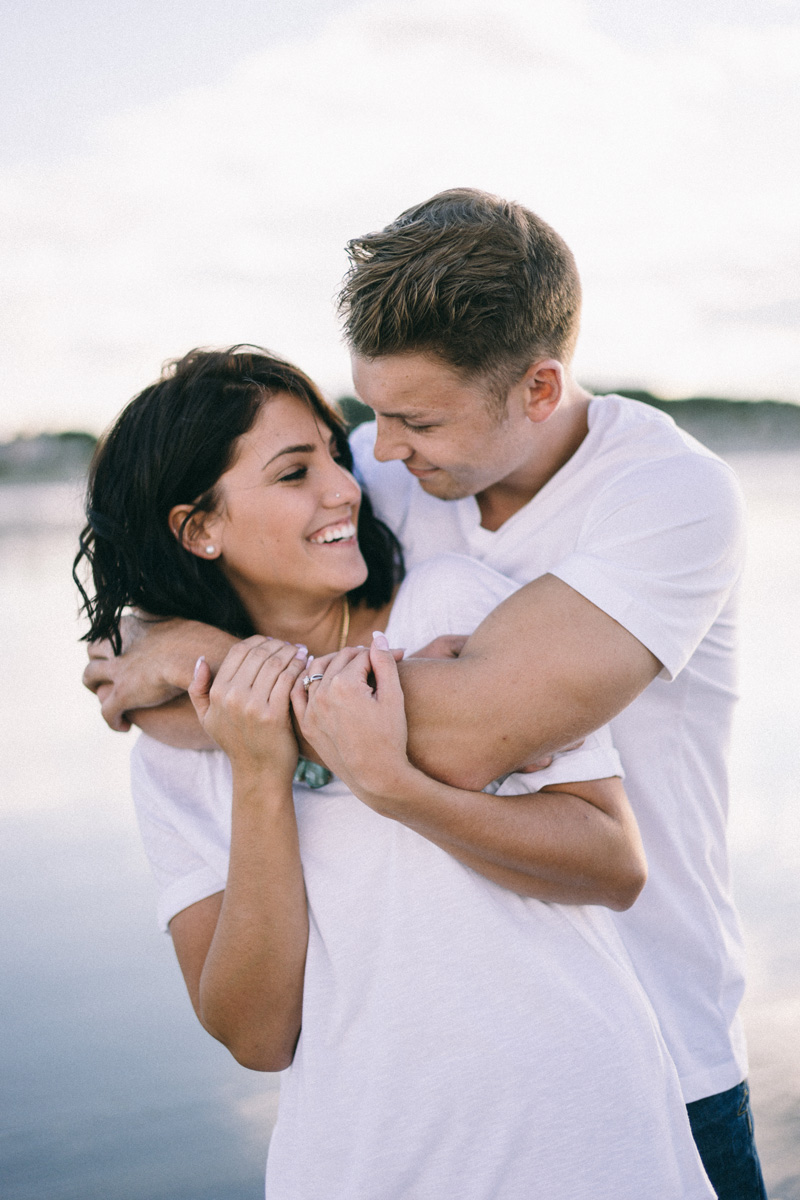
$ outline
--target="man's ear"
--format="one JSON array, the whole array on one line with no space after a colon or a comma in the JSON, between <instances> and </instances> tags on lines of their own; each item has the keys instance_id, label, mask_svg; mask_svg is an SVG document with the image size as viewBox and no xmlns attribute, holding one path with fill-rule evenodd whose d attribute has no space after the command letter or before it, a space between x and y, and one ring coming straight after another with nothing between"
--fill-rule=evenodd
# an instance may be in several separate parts
<instances>
[{"instance_id":1,"label":"man's ear","mask_svg":"<svg viewBox=\"0 0 800 1200\"><path fill-rule=\"evenodd\" d=\"M168 518L168 524L173 535L185 549L199 557L209 560L219 557L222 549L220 542L218 520L215 514L195 510L191 504L175 505L170 511Z\"/></svg>"},{"instance_id":2,"label":"man's ear","mask_svg":"<svg viewBox=\"0 0 800 1200\"><path fill-rule=\"evenodd\" d=\"M524 389L523 400L526 416L532 423L539 423L548 419L558 406L564 390L565 382L564 364L553 358L536 361L530 366L520 382L520 386Z\"/></svg>"}]
</instances>

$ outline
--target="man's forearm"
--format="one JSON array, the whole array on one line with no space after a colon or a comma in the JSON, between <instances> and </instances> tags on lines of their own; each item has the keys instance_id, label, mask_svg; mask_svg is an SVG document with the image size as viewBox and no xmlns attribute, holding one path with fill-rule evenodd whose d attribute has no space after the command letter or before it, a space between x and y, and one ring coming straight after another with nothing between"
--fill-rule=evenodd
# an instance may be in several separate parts
<instances>
[{"instance_id":1,"label":"man's forearm","mask_svg":"<svg viewBox=\"0 0 800 1200\"><path fill-rule=\"evenodd\" d=\"M239 640L216 628L196 622L173 619L165 621L133 620L125 631L122 656L115 656L109 642L92 643L89 647L90 660L83 677L84 685L98 695L104 720L115 730L126 730L130 723L129 714L136 710L159 707L177 698L188 689L198 656L204 655L215 672L230 648ZM154 725L148 720L148 733L159 728L159 717ZM170 741L166 736L158 740Z\"/></svg>"},{"instance_id":2,"label":"man's forearm","mask_svg":"<svg viewBox=\"0 0 800 1200\"><path fill-rule=\"evenodd\" d=\"M635 637L578 593L552 576L545 576L515 593L486 618L467 642L458 659L412 659L400 664L409 730L409 758L426 773L454 786L476 789L532 759L553 752L605 724L631 702L657 675L661 664Z\"/></svg>"},{"instance_id":3,"label":"man's forearm","mask_svg":"<svg viewBox=\"0 0 800 1200\"><path fill-rule=\"evenodd\" d=\"M171 701L156 707L135 709L125 713L129 721L155 740L178 749L207 750L217 749L216 745L202 728L188 694L182 694Z\"/></svg>"}]
</instances>

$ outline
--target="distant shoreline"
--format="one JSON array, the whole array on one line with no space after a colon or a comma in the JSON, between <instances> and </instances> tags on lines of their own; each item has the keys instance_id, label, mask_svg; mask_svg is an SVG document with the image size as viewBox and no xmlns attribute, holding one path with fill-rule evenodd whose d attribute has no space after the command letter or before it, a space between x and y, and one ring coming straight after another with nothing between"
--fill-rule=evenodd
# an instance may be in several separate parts
<instances>
[{"instance_id":1,"label":"distant shoreline","mask_svg":"<svg viewBox=\"0 0 800 1200\"><path fill-rule=\"evenodd\" d=\"M652 405L673 417L677 424L718 453L749 450L780 451L800 449L800 404L767 400L735 400L713 397L693 397L677 400L665 400L646 391L621 388L616 393ZM94 435L83 431L66 431L18 437L0 445L0 483L47 482L68 481L85 475L97 440ZM372 418L372 411L352 396L342 396L335 402L351 429Z\"/></svg>"},{"instance_id":2,"label":"distant shoreline","mask_svg":"<svg viewBox=\"0 0 800 1200\"><path fill-rule=\"evenodd\" d=\"M693 397L677 400L665 400L646 391L620 388L616 389L590 389L599 394L607 394L611 391L651 405L671 416L679 426L714 451L721 454L747 450L782 451L800 450L800 404L768 400L749 401L710 397ZM351 428L373 417L372 411L354 397L346 396L336 401Z\"/></svg>"}]
</instances>

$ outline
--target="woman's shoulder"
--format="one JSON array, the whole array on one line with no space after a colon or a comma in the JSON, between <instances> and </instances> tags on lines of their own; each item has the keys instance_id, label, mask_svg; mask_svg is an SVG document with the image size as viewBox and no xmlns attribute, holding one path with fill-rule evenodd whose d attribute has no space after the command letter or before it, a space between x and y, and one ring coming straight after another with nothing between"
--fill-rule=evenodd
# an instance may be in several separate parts
<instances>
[{"instance_id":1,"label":"woman's shoulder","mask_svg":"<svg viewBox=\"0 0 800 1200\"><path fill-rule=\"evenodd\" d=\"M193 798L195 802L205 793L230 789L230 766L226 755L220 750L201 750L179 749L160 742L141 732L131 751L131 784L137 805L149 801L163 803L167 797L174 803Z\"/></svg>"},{"instance_id":2,"label":"woman's shoulder","mask_svg":"<svg viewBox=\"0 0 800 1200\"><path fill-rule=\"evenodd\" d=\"M482 563L463 555L448 553L436 556L416 565L409 571L396 596L387 631L391 643L415 650L440 634L472 632L488 613L517 589L517 583Z\"/></svg>"}]
</instances>

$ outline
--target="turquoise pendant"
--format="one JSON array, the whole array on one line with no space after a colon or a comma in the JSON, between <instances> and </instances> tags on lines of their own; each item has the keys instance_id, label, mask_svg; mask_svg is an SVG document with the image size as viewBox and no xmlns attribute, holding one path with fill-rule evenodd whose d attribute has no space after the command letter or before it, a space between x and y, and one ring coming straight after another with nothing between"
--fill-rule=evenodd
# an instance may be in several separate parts
<instances>
[{"instance_id":1,"label":"turquoise pendant","mask_svg":"<svg viewBox=\"0 0 800 1200\"><path fill-rule=\"evenodd\" d=\"M294 774L293 781L297 783L304 783L311 789L318 789L328 784L333 778L332 772L325 767L301 756Z\"/></svg>"}]
</instances>

